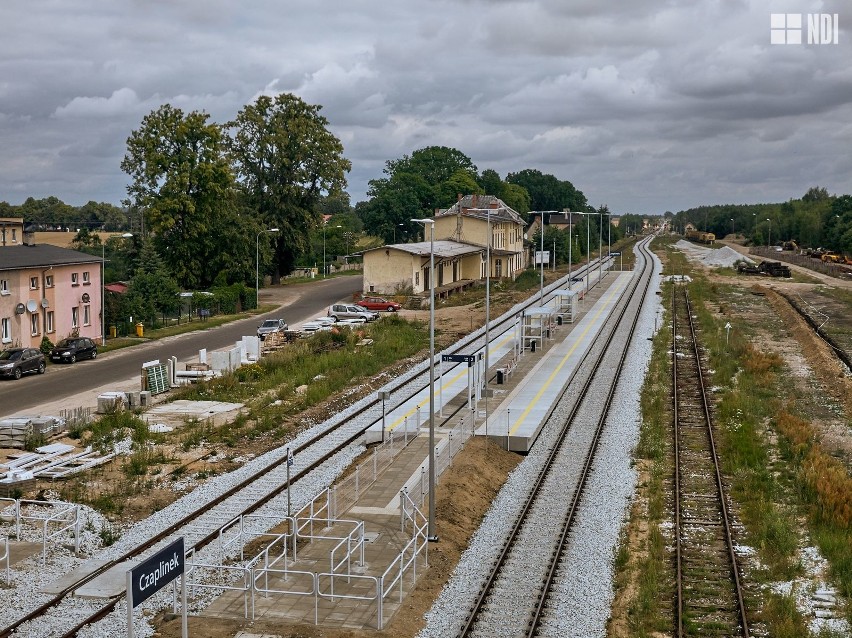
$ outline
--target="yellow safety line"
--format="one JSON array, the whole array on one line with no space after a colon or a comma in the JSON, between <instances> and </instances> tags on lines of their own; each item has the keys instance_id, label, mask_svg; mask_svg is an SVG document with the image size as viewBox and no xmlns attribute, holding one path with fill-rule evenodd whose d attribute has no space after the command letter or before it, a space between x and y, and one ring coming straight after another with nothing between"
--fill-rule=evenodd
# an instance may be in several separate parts
<instances>
[{"instance_id":1,"label":"yellow safety line","mask_svg":"<svg viewBox=\"0 0 852 638\"><path fill-rule=\"evenodd\" d=\"M387 427L387 431L393 431L395 428L404 423L405 419L415 413L419 408L421 404L415 404L415 406L399 417L391 425ZM512 329L505 331L503 339L497 342L494 348L499 349L511 336ZM451 386L456 381L464 375L467 374L467 368L462 368L463 372L459 372L448 381L447 385Z\"/></svg>"},{"instance_id":2,"label":"yellow safety line","mask_svg":"<svg viewBox=\"0 0 852 638\"><path fill-rule=\"evenodd\" d=\"M530 403L516 420L514 427L511 427L509 431L511 436L521 426L526 417L544 393L570 357L594 324L603 311L611 302L614 295L621 290L622 284L620 283L610 292L610 297L600 308L593 319L563 358L557 367L551 374Z\"/></svg>"}]
</instances>

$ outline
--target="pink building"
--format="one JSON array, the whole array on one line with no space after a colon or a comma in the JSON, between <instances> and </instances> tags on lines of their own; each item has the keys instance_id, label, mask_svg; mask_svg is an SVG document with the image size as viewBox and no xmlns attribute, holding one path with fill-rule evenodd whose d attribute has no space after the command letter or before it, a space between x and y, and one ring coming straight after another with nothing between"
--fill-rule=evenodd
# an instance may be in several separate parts
<instances>
[{"instance_id":1,"label":"pink building","mask_svg":"<svg viewBox=\"0 0 852 638\"><path fill-rule=\"evenodd\" d=\"M102 337L101 306L101 259L81 252L49 245L0 246L0 349L8 347L39 347L45 335L53 342L72 335L84 336L100 341Z\"/></svg>"}]
</instances>

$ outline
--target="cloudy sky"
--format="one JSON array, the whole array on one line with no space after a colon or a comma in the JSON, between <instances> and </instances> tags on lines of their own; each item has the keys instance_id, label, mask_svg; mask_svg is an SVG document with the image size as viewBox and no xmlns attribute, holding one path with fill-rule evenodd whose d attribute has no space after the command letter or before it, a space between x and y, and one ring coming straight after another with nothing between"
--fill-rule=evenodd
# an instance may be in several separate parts
<instances>
[{"instance_id":1,"label":"cloudy sky","mask_svg":"<svg viewBox=\"0 0 852 638\"><path fill-rule=\"evenodd\" d=\"M148 113L165 103L210 113L214 121L225 122L259 95L289 92L320 106L353 165L348 187L353 203L364 199L368 180L380 177L385 162L431 144L454 147L469 155L480 171L490 167L501 174L532 167L574 183L595 206L606 203L615 212L657 213L711 203L784 201L820 184L832 193L852 193L852 4L841 1L635 0L628 2L589 0L321 0L314 2L207 0L1 0L0 17L0 200L12 203L54 195L76 206L91 200L120 203L128 180L119 168L128 135ZM807 15L814 13L838 14L839 43L808 44ZM803 29L781 25L781 37L801 36L803 44L771 44L771 13L801 14Z\"/></svg>"}]
</instances>

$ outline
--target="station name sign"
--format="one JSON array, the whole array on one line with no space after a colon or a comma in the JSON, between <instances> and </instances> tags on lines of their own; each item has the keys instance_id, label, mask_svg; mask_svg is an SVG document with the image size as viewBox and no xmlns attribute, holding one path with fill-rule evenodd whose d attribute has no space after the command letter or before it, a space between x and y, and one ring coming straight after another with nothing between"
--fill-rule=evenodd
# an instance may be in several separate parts
<instances>
[{"instance_id":1,"label":"station name sign","mask_svg":"<svg viewBox=\"0 0 852 638\"><path fill-rule=\"evenodd\" d=\"M134 608L143 602L184 573L184 538L181 537L130 571L131 601Z\"/></svg>"},{"instance_id":2,"label":"station name sign","mask_svg":"<svg viewBox=\"0 0 852 638\"><path fill-rule=\"evenodd\" d=\"M442 355L442 362L465 363L470 367L475 364L476 355L472 354L450 354L446 355Z\"/></svg>"}]
</instances>

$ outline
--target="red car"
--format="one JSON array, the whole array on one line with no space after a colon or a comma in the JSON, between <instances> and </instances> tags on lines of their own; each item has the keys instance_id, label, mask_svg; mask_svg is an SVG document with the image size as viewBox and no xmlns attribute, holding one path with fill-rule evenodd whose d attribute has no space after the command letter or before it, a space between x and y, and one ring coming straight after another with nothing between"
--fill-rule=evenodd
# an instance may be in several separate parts
<instances>
[{"instance_id":1,"label":"red car","mask_svg":"<svg viewBox=\"0 0 852 638\"><path fill-rule=\"evenodd\" d=\"M401 309L401 304L378 297L365 297L355 303L360 306L372 311L382 311L395 312Z\"/></svg>"}]
</instances>

